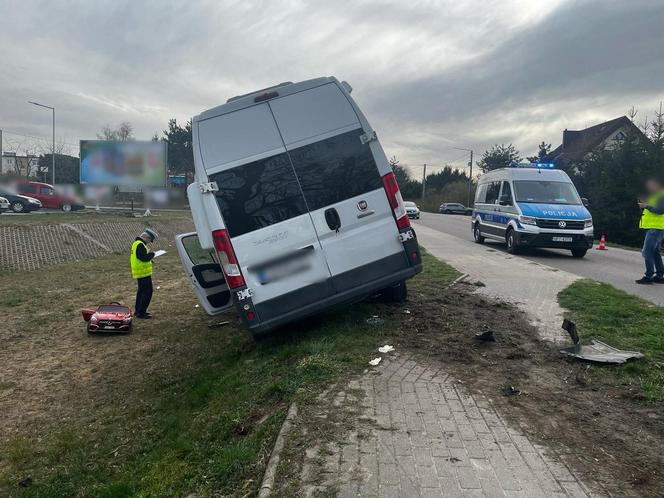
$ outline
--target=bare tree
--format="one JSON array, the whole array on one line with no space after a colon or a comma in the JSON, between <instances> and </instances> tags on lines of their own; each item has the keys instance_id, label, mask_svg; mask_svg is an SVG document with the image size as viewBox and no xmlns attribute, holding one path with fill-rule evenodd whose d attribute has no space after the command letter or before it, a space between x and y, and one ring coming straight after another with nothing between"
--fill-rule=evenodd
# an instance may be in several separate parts
<instances>
[{"instance_id":1,"label":"bare tree","mask_svg":"<svg viewBox=\"0 0 664 498\"><path fill-rule=\"evenodd\" d=\"M130 122L125 121L121 123L115 128L111 128L111 126L107 124L102 128L101 132L97 134L97 138L101 140L114 141L129 141L134 139L133 132L133 127Z\"/></svg>"}]
</instances>

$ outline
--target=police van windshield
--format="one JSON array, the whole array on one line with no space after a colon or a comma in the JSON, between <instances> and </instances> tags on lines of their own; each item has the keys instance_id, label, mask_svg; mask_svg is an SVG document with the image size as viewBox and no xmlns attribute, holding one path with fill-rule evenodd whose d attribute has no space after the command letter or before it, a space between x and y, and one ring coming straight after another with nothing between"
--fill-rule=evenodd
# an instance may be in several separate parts
<instances>
[{"instance_id":1,"label":"police van windshield","mask_svg":"<svg viewBox=\"0 0 664 498\"><path fill-rule=\"evenodd\" d=\"M541 181L513 181L516 201L519 202L551 204L556 204L579 205L581 201L571 183L563 182Z\"/></svg>"}]
</instances>

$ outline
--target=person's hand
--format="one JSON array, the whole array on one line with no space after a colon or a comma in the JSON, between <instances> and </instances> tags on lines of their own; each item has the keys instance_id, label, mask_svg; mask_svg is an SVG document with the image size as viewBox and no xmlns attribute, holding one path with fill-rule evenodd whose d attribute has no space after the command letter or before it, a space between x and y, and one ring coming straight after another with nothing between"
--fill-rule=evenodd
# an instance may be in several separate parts
<instances>
[{"instance_id":1,"label":"person's hand","mask_svg":"<svg viewBox=\"0 0 664 498\"><path fill-rule=\"evenodd\" d=\"M640 201L638 201L638 205L640 209L644 209L647 205L647 203Z\"/></svg>"}]
</instances>

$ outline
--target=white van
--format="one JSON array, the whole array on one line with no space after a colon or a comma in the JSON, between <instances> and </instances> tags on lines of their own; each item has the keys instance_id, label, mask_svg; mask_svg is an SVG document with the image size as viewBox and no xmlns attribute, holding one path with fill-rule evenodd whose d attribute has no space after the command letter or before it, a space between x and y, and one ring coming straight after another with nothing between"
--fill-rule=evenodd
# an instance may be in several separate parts
<instances>
[{"instance_id":1,"label":"white van","mask_svg":"<svg viewBox=\"0 0 664 498\"><path fill-rule=\"evenodd\" d=\"M520 248L533 247L569 249L574 257L582 258L593 244L593 222L592 217L567 174L550 163L521 163L509 168L497 169L482 175L478 181L472 218L472 232L476 242L483 243L486 238L505 242L510 253L516 253Z\"/></svg>"},{"instance_id":2,"label":"white van","mask_svg":"<svg viewBox=\"0 0 664 498\"><path fill-rule=\"evenodd\" d=\"M396 301L405 299L405 280L422 270L419 248L394 176L375 133L350 95L351 86L330 76L297 83L287 83L234 98L193 118L195 182L186 189L197 233L179 235L176 240L180 257L203 308L210 314L218 314L235 304L243 321L255 335L300 318L326 310L332 306L357 301L381 291Z\"/></svg>"}]
</instances>

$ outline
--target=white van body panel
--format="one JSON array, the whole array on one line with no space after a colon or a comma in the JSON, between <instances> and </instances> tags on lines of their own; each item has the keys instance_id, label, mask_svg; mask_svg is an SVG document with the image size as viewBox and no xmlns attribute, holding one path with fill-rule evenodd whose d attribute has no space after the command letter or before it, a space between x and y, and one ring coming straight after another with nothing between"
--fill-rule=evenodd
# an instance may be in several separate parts
<instances>
[{"instance_id":1,"label":"white van body panel","mask_svg":"<svg viewBox=\"0 0 664 498\"><path fill-rule=\"evenodd\" d=\"M254 156L261 156L265 157L279 153L284 149L280 135L273 118L268 104L264 103L237 111L196 122L198 130L198 142L202 159L207 173L214 171L220 166L232 167L229 163L240 161L250 163Z\"/></svg>"},{"instance_id":2,"label":"white van body panel","mask_svg":"<svg viewBox=\"0 0 664 498\"><path fill-rule=\"evenodd\" d=\"M316 140L323 134L329 135L342 133L361 126L354 110L338 86L333 83L329 83L321 86L272 100L270 105L287 149L294 148Z\"/></svg>"}]
</instances>

